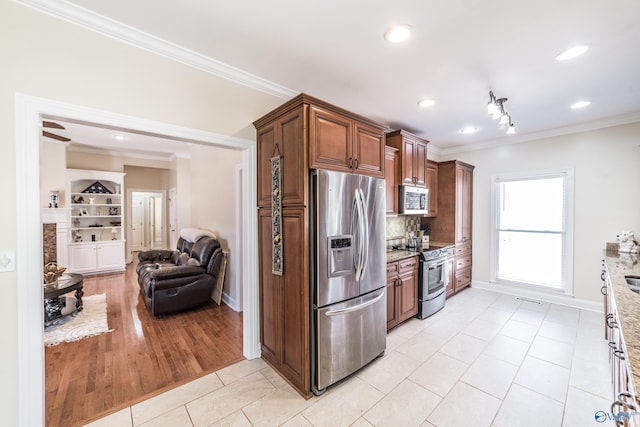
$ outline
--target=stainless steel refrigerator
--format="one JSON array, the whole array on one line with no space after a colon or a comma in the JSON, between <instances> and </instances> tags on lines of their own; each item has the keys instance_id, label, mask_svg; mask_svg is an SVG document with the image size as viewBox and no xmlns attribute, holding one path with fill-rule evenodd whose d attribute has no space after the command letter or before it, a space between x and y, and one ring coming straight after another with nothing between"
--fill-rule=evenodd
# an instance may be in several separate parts
<instances>
[{"instance_id":1,"label":"stainless steel refrigerator","mask_svg":"<svg viewBox=\"0 0 640 427\"><path fill-rule=\"evenodd\" d=\"M328 386L350 375L383 353L386 347L386 312L385 187L384 180L359 175L317 170L311 175L311 256L312 362L312 381L314 393L319 394Z\"/></svg>"}]
</instances>

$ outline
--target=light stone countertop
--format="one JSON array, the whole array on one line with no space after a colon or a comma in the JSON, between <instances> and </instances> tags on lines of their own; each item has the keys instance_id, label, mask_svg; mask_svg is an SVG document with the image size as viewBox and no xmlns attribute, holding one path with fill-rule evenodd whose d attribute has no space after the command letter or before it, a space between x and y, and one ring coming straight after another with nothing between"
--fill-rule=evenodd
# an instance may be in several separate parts
<instances>
[{"instance_id":1,"label":"light stone countertop","mask_svg":"<svg viewBox=\"0 0 640 427\"><path fill-rule=\"evenodd\" d=\"M604 251L604 259L613 291L613 296L619 319L619 326L623 339L626 357L633 377L634 393L638 401L640 387L640 295L630 290L624 276L640 276L640 256L636 254L622 254Z\"/></svg>"},{"instance_id":2,"label":"light stone countertop","mask_svg":"<svg viewBox=\"0 0 640 427\"><path fill-rule=\"evenodd\" d=\"M392 250L386 252L386 259L387 263L397 261L415 256L418 256L418 252L414 251L402 250Z\"/></svg>"}]
</instances>

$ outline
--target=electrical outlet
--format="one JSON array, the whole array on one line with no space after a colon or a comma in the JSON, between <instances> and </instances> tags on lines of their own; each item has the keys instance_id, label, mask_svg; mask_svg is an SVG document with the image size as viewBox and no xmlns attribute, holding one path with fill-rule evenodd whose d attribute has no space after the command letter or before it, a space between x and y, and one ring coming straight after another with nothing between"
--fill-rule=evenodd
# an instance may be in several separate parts
<instances>
[{"instance_id":1,"label":"electrical outlet","mask_svg":"<svg viewBox=\"0 0 640 427\"><path fill-rule=\"evenodd\" d=\"M12 251L8 252L0 252L0 272L6 272L15 271L15 252Z\"/></svg>"}]
</instances>

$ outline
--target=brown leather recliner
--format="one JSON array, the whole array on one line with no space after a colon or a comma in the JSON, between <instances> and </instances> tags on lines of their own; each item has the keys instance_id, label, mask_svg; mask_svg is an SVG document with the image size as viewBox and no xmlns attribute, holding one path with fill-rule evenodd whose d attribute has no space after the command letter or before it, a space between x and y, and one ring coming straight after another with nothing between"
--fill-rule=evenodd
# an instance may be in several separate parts
<instances>
[{"instance_id":1,"label":"brown leather recliner","mask_svg":"<svg viewBox=\"0 0 640 427\"><path fill-rule=\"evenodd\" d=\"M146 305L148 309L154 316L189 309L210 301L217 282L223 256L223 252L217 239L213 237L206 236L200 238L194 242L189 242L181 237L178 241L177 250L157 250L143 251L138 254L139 263L136 269L138 276L138 283Z\"/></svg>"}]
</instances>

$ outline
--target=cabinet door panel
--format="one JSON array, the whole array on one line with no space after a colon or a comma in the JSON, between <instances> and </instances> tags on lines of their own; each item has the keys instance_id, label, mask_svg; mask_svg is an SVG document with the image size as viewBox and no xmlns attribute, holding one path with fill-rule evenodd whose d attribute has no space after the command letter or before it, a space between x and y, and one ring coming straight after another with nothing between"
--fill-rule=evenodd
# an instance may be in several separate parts
<instances>
[{"instance_id":1,"label":"cabinet door panel","mask_svg":"<svg viewBox=\"0 0 640 427\"><path fill-rule=\"evenodd\" d=\"M276 124L277 128L277 139L282 156L282 203L284 206L293 205L306 205L306 191L308 183L307 174L307 156L304 139L304 111L301 107L300 109L295 110L279 119Z\"/></svg>"},{"instance_id":2,"label":"cabinet door panel","mask_svg":"<svg viewBox=\"0 0 640 427\"><path fill-rule=\"evenodd\" d=\"M276 140L276 128L275 124L271 123L257 130L257 189L258 193L257 196L258 206L263 207L271 205L271 179L270 160L273 154Z\"/></svg>"},{"instance_id":3,"label":"cabinet door panel","mask_svg":"<svg viewBox=\"0 0 640 427\"><path fill-rule=\"evenodd\" d=\"M397 308L396 291L397 275L393 273L390 277L388 274L386 285L387 311L387 331L398 324Z\"/></svg>"},{"instance_id":4,"label":"cabinet door panel","mask_svg":"<svg viewBox=\"0 0 640 427\"><path fill-rule=\"evenodd\" d=\"M415 179L414 164L413 160L415 151L413 142L405 140L403 144L403 149L401 161L402 165L401 176L400 180L402 184L415 185Z\"/></svg>"},{"instance_id":5,"label":"cabinet door panel","mask_svg":"<svg viewBox=\"0 0 640 427\"><path fill-rule=\"evenodd\" d=\"M427 161L426 172L426 186L429 190L428 197L428 213L427 217L436 217L438 214L438 167L436 162Z\"/></svg>"},{"instance_id":6,"label":"cabinet door panel","mask_svg":"<svg viewBox=\"0 0 640 427\"><path fill-rule=\"evenodd\" d=\"M84 272L96 270L96 248L95 244L88 244L86 245L69 245L69 260L70 264L69 268L69 272Z\"/></svg>"},{"instance_id":7,"label":"cabinet door panel","mask_svg":"<svg viewBox=\"0 0 640 427\"><path fill-rule=\"evenodd\" d=\"M400 276L399 278L402 283L400 287L399 304L399 321L401 322L415 315L418 311L417 284L417 268L414 272Z\"/></svg>"},{"instance_id":8,"label":"cabinet door panel","mask_svg":"<svg viewBox=\"0 0 640 427\"><path fill-rule=\"evenodd\" d=\"M397 150L391 147L385 147L385 184L386 206L386 215L393 215L398 213L398 186L396 180L398 172L398 166L399 164Z\"/></svg>"},{"instance_id":9,"label":"cabinet door panel","mask_svg":"<svg viewBox=\"0 0 640 427\"><path fill-rule=\"evenodd\" d=\"M124 255L124 247L123 242L119 241L115 242L105 242L97 244L97 269L125 268Z\"/></svg>"},{"instance_id":10,"label":"cabinet door panel","mask_svg":"<svg viewBox=\"0 0 640 427\"><path fill-rule=\"evenodd\" d=\"M304 237L308 234L307 219L304 209L285 209L283 211L283 253L282 302L283 335L284 341L282 359L283 370L287 373L288 378L299 387L305 390L309 388L309 316L308 285L309 281L308 272L308 239Z\"/></svg>"},{"instance_id":11,"label":"cabinet door panel","mask_svg":"<svg viewBox=\"0 0 640 427\"><path fill-rule=\"evenodd\" d=\"M352 121L340 115L311 106L310 111L310 158L309 165L311 168L330 169L345 172L351 172L353 163L352 149L353 127Z\"/></svg>"},{"instance_id":12,"label":"cabinet door panel","mask_svg":"<svg viewBox=\"0 0 640 427\"><path fill-rule=\"evenodd\" d=\"M356 132L355 137L355 143L353 155L356 160L354 166L357 173L379 178L384 178L384 172L385 164L384 159L385 153L384 134L381 130L356 122L355 127Z\"/></svg>"},{"instance_id":13,"label":"cabinet door panel","mask_svg":"<svg viewBox=\"0 0 640 427\"><path fill-rule=\"evenodd\" d=\"M421 187L426 187L426 183L427 179L426 175L427 149L427 145L416 141L414 144L414 163L415 185Z\"/></svg>"},{"instance_id":14,"label":"cabinet door panel","mask_svg":"<svg viewBox=\"0 0 640 427\"><path fill-rule=\"evenodd\" d=\"M258 235L259 241L259 263L260 285L260 312L261 316L260 331L262 357L277 365L279 361L279 356L282 352L281 314L280 277L272 274L272 248L271 244L272 228L271 208L266 208L259 211Z\"/></svg>"}]
</instances>

